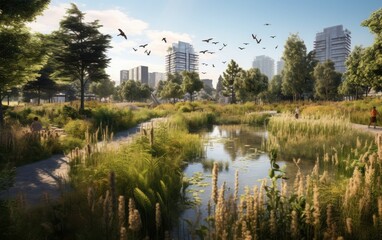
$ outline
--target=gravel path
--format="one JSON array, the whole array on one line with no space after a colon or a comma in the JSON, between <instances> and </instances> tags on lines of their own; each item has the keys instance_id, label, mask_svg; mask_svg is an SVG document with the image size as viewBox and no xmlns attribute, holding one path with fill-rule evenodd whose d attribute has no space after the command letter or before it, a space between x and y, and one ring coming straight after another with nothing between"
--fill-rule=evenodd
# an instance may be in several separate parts
<instances>
[{"instance_id":1,"label":"gravel path","mask_svg":"<svg viewBox=\"0 0 382 240\"><path fill-rule=\"evenodd\" d=\"M7 190L0 191L0 199L13 199L22 198L25 202L26 206L35 206L44 202L44 198L48 197L51 200L57 199L66 191L70 189L68 185L68 174L70 169L69 164L69 159L62 154L58 154L50 157L50 158L26 165L17 168L13 186ZM139 131L142 126L149 124L151 125L151 121L149 121L141 124L126 131L118 132L110 143L114 147L118 147L119 144L126 142ZM164 119L153 119L152 121L156 122Z\"/></svg>"}]
</instances>

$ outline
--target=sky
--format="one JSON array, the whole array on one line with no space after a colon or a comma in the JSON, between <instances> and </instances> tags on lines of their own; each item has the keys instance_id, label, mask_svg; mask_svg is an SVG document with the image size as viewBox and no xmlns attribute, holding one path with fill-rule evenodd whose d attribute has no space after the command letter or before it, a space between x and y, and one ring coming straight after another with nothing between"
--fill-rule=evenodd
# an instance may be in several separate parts
<instances>
[{"instance_id":1,"label":"sky","mask_svg":"<svg viewBox=\"0 0 382 240\"><path fill-rule=\"evenodd\" d=\"M78 0L74 1L58 0L52 0L47 9L29 25L34 32L49 33L59 29L59 23L64 17L71 3L76 4L80 11L85 13L85 22L98 20L101 25L100 31L104 34L109 34L112 38L107 55L111 60L107 72L112 80L119 84L120 70L127 70L141 65L148 66L150 72L165 72L165 56L169 47L175 42L182 41L190 43L199 55L199 71L201 79L212 79L215 87L218 77L226 70L229 60L234 59L242 69L250 69L255 56L266 55L274 59L276 63L282 56L286 41L291 34L296 34L304 41L308 52L312 50L316 34L325 28L338 25L342 25L351 32L351 49L358 45L365 47L372 45L375 36L367 28L361 26L361 22L369 18L372 13L382 7L378 0L260 0L127 0ZM118 28L122 29L127 36L127 40L119 35ZM256 35L258 39L262 39L258 45L251 35ZM200 54L204 50L215 52L214 54ZM150 56L144 53L144 49L151 50ZM208 43L201 41L209 38L214 38ZM145 49L138 46L148 43ZM163 36L167 38L167 44L162 40ZM228 44L221 51L223 43ZM200 64L207 62L208 66ZM219 42L213 45L212 41ZM239 47L246 48L241 51ZM139 49L134 52L133 48Z\"/></svg>"}]
</instances>

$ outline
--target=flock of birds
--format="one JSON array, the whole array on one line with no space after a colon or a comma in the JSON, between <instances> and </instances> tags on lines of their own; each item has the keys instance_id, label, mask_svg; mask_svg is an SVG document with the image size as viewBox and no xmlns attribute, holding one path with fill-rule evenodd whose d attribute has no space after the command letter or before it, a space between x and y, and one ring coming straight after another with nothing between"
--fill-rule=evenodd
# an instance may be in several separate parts
<instances>
[{"instance_id":1,"label":"flock of birds","mask_svg":"<svg viewBox=\"0 0 382 240\"><path fill-rule=\"evenodd\" d=\"M137 47L132 47L133 51L138 51L139 48L145 49L144 52L145 54L149 56L151 54L151 50L146 49L148 45L148 43L144 43L146 44L142 44ZM220 43L219 41L214 41L213 42L214 38L206 38L208 39L203 39L202 42L209 43L211 42L211 44L216 45ZM258 38L257 35L252 33L251 35L256 44L260 44L262 42L262 38ZM247 46L251 44L249 42L245 42L244 41L243 46L238 46L238 50L242 51L246 49L246 45ZM204 54L215 54L215 52L208 49L204 50L198 52ZM127 36L122 29L118 29L120 33L116 36L121 36L127 40ZM222 43L222 45L219 49L219 51L221 51L229 44L225 43ZM202 62L202 66L209 66L215 67L215 64L210 64ZM167 44L167 40L166 37L164 37L160 40ZM272 24L268 23L263 24L266 26L270 26ZM271 35L270 38L276 38L276 35ZM208 72L202 71L201 74L205 74ZM273 48L277 49L279 45L277 45ZM227 61L222 61L223 64L226 64ZM262 47L262 49L267 49L264 47Z\"/></svg>"}]
</instances>

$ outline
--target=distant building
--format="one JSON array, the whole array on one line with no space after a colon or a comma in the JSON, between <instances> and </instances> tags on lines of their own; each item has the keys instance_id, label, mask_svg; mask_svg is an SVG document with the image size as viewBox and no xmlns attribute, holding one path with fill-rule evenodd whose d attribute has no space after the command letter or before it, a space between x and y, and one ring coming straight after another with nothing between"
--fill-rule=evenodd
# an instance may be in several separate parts
<instances>
[{"instance_id":1,"label":"distant building","mask_svg":"<svg viewBox=\"0 0 382 240\"><path fill-rule=\"evenodd\" d=\"M335 67L336 71L341 72L339 73L344 73L346 70L345 62L347 58L351 51L351 35L350 37L351 32L347 29L343 29L343 25L339 25L331 27L324 28L323 32L316 33L316 39L314 42L314 49L316 53L316 57L319 62L324 62L329 59L334 62Z\"/></svg>"},{"instance_id":2,"label":"distant building","mask_svg":"<svg viewBox=\"0 0 382 240\"><path fill-rule=\"evenodd\" d=\"M263 74L267 76L269 81L271 80L274 75L274 61L271 57L263 55L259 55L261 56L256 56L253 62L252 67L254 68L258 68L261 72Z\"/></svg>"},{"instance_id":3,"label":"distant building","mask_svg":"<svg viewBox=\"0 0 382 240\"><path fill-rule=\"evenodd\" d=\"M204 87L208 87L212 89L213 89L213 80L211 79L201 79L201 80L203 83Z\"/></svg>"},{"instance_id":4,"label":"distant building","mask_svg":"<svg viewBox=\"0 0 382 240\"><path fill-rule=\"evenodd\" d=\"M148 66L139 66L134 68L133 68L128 71L129 74L128 79L128 80L132 80L141 82L143 84L148 84L149 80Z\"/></svg>"},{"instance_id":5,"label":"distant building","mask_svg":"<svg viewBox=\"0 0 382 240\"><path fill-rule=\"evenodd\" d=\"M130 79L128 79L129 75L129 71L127 70L121 70L120 73L120 84L121 84L126 81Z\"/></svg>"},{"instance_id":6,"label":"distant building","mask_svg":"<svg viewBox=\"0 0 382 240\"><path fill-rule=\"evenodd\" d=\"M277 60L277 68L276 73L277 75L281 75L281 73L284 67L285 63L281 58L278 62Z\"/></svg>"},{"instance_id":7,"label":"distant building","mask_svg":"<svg viewBox=\"0 0 382 240\"><path fill-rule=\"evenodd\" d=\"M192 45L188 43L179 41L178 43L173 43L168 55L166 55L166 72L169 73L173 74L177 72L179 73L183 71L196 72L198 72L198 57L200 57L196 54Z\"/></svg>"},{"instance_id":8,"label":"distant building","mask_svg":"<svg viewBox=\"0 0 382 240\"><path fill-rule=\"evenodd\" d=\"M148 84L151 88L155 88L159 82L160 81L162 80L163 81L167 79L166 75L165 73L155 72L151 72L153 73L149 73L149 79Z\"/></svg>"}]
</instances>

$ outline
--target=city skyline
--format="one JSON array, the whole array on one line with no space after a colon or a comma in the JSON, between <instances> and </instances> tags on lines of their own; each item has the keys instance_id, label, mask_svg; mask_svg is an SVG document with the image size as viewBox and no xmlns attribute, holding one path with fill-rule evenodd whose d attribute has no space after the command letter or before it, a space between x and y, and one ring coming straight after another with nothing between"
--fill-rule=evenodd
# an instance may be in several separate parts
<instances>
[{"instance_id":1,"label":"city skyline","mask_svg":"<svg viewBox=\"0 0 382 240\"><path fill-rule=\"evenodd\" d=\"M191 44L199 55L199 68L200 78L213 79L215 87L218 78L225 70L229 62L232 58L244 69L249 69L255 57L261 55L269 56L277 62L281 58L285 43L290 34L298 34L305 44L308 52L313 50L313 44L317 33L327 27L342 25L351 32L352 41L351 50L357 45L369 46L373 43L374 37L367 28L361 26L361 22L369 18L372 13L380 8L379 4L375 1L368 0L363 2L352 0L309 2L300 0L280 1L273 0L265 2L245 0L238 2L220 2L216 0L207 1L195 0L191 1L173 0L158 1L148 0L143 5L141 1L133 0L126 2L117 0L101 1L78 0L74 2L84 14L87 22L98 19L102 27L100 32L113 36L110 44L113 48L108 51L108 56L112 59L109 66L106 70L112 80L119 84L120 70L127 69L142 65L148 66L151 71L160 72L165 72L165 56L169 47L175 42L183 41ZM62 0L52 0L47 10L29 26L36 32L47 33L58 29L59 24L70 5L70 1ZM127 36L127 40L119 35L118 28L122 29ZM258 43L252 36L253 33L262 42ZM143 44L147 44L146 48L138 48ZM198 53L207 50L214 53ZM202 41L210 38L214 38L208 42ZM144 49L150 51L150 54L144 53ZM228 45L223 48L223 43ZM215 44L211 42L220 42Z\"/></svg>"}]
</instances>

